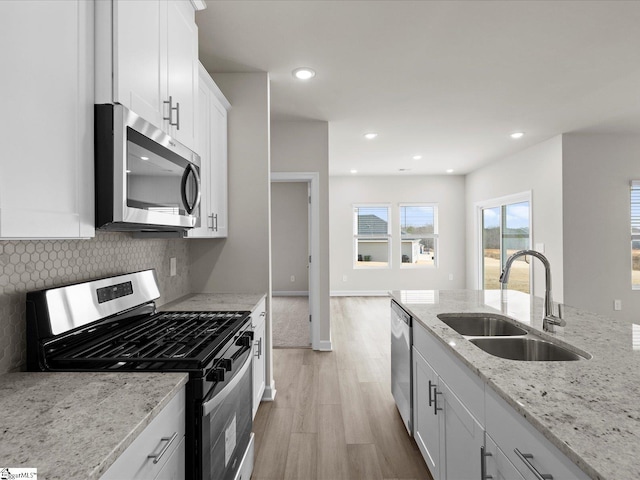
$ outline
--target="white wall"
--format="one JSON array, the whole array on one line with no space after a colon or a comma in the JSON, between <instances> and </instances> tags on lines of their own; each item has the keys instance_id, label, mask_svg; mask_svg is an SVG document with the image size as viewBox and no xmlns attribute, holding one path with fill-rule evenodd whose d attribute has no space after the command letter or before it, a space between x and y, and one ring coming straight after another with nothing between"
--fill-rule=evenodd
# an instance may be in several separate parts
<instances>
[{"instance_id":1,"label":"white wall","mask_svg":"<svg viewBox=\"0 0 640 480\"><path fill-rule=\"evenodd\" d=\"M308 257L309 253L308 236L308 185L304 182L286 183L276 182L271 184L272 279L272 286L274 294L281 292L296 292L307 293L309 288L308 275ZM293 275L294 281L290 280Z\"/></svg>"},{"instance_id":2,"label":"white wall","mask_svg":"<svg viewBox=\"0 0 640 480\"><path fill-rule=\"evenodd\" d=\"M563 138L563 163L564 251L565 303L608 316L637 321L637 315L640 310L640 291L631 291L630 216L630 202L629 185L631 180L640 178L640 138L635 135L587 134L565 134ZM613 311L613 299L622 299L622 311Z\"/></svg>"},{"instance_id":3,"label":"white wall","mask_svg":"<svg viewBox=\"0 0 640 480\"><path fill-rule=\"evenodd\" d=\"M271 172L317 172L319 176L319 258L313 260L315 267L319 269L319 298L313 300L318 302L320 319L318 344L324 349L329 349L331 344L330 321L329 273L329 191L328 162L329 154L328 123L324 121L305 121L301 120L296 122L284 121L273 121L271 127L271 141L272 153Z\"/></svg>"},{"instance_id":4,"label":"white wall","mask_svg":"<svg viewBox=\"0 0 640 480\"><path fill-rule=\"evenodd\" d=\"M548 258L551 265L553 297L555 301L562 301L564 280L563 267L562 160L562 137L558 136L509 157L490 164L473 172L466 177L466 254L467 260L466 287L473 289L478 288L479 257L478 250L479 234L477 202L509 195L530 191L532 196L532 247L539 243L544 243L544 255ZM544 296L544 271L538 261L534 259L534 295Z\"/></svg>"},{"instance_id":5,"label":"white wall","mask_svg":"<svg viewBox=\"0 0 640 480\"><path fill-rule=\"evenodd\" d=\"M463 176L336 176L330 178L331 256L331 294L367 293L375 293L398 289L454 289L465 288L465 245L464 241L465 223L465 181ZM401 268L401 248L397 233L392 242L391 267L382 269L354 269L353 252L353 205L361 203L391 203L391 224L393 232L399 232L399 203L437 203L439 222L439 267ZM451 273L454 280L448 280Z\"/></svg>"}]
</instances>

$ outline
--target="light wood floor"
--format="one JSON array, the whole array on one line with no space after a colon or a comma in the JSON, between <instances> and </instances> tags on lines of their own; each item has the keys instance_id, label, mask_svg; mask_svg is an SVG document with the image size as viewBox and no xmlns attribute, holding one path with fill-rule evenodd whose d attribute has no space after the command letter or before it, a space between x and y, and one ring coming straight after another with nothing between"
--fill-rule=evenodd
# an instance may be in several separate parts
<instances>
[{"instance_id":1,"label":"light wood floor","mask_svg":"<svg viewBox=\"0 0 640 480\"><path fill-rule=\"evenodd\" d=\"M317 352L307 349L274 349L274 376L277 392L275 401L261 404L255 419L256 451L253 479L323 479L332 480L431 479L416 445L405 429L390 392L390 360L389 299L374 297L340 297L331 299L332 352Z\"/></svg>"}]
</instances>

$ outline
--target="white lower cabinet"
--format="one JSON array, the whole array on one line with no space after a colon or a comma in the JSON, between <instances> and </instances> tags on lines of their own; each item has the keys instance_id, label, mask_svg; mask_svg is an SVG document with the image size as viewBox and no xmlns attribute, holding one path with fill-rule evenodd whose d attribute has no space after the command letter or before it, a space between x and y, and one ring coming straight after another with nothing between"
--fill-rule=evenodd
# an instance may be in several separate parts
<instances>
[{"instance_id":1,"label":"white lower cabinet","mask_svg":"<svg viewBox=\"0 0 640 480\"><path fill-rule=\"evenodd\" d=\"M264 297L256 306L251 314L252 327L254 334L253 343L253 389L252 414L254 418L263 396L266 385L266 353L265 336L266 314L266 301Z\"/></svg>"},{"instance_id":2,"label":"white lower cabinet","mask_svg":"<svg viewBox=\"0 0 640 480\"><path fill-rule=\"evenodd\" d=\"M509 460L504 453L496 444L490 436L491 435L486 435L485 440L484 458L485 464L484 477L485 479L502 480L524 480L524 478Z\"/></svg>"},{"instance_id":3,"label":"white lower cabinet","mask_svg":"<svg viewBox=\"0 0 640 480\"><path fill-rule=\"evenodd\" d=\"M449 479L462 480L477 480L480 472L481 462L480 454L484 444L484 429L454 393L423 357L414 347L414 433L416 441L435 480Z\"/></svg>"},{"instance_id":4,"label":"white lower cabinet","mask_svg":"<svg viewBox=\"0 0 640 480\"><path fill-rule=\"evenodd\" d=\"M586 480L590 478L539 432L519 413L466 367L438 340L414 321L413 338L414 437L434 480L492 479L497 480L538 480L542 478L566 480Z\"/></svg>"},{"instance_id":5,"label":"white lower cabinet","mask_svg":"<svg viewBox=\"0 0 640 480\"><path fill-rule=\"evenodd\" d=\"M183 388L150 423L119 457L103 475L100 480L121 480L125 479L134 480L160 480L169 479L176 480L185 478L185 389Z\"/></svg>"}]
</instances>

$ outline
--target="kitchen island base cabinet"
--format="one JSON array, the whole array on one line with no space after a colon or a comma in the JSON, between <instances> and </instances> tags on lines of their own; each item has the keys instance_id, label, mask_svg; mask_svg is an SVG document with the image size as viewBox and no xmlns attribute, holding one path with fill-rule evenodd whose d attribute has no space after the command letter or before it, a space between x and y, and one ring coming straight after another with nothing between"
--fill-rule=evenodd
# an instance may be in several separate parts
<instances>
[{"instance_id":1,"label":"kitchen island base cabinet","mask_svg":"<svg viewBox=\"0 0 640 480\"><path fill-rule=\"evenodd\" d=\"M485 464L485 478L491 478L494 480L525 480L525 477L522 476L516 468L509 460L501 449L496 444L490 436L486 434L485 441L485 448L483 452Z\"/></svg>"},{"instance_id":2,"label":"kitchen island base cabinet","mask_svg":"<svg viewBox=\"0 0 640 480\"><path fill-rule=\"evenodd\" d=\"M115 461L100 479L102 480L148 480L183 479L185 475L185 389L183 388L169 402Z\"/></svg>"},{"instance_id":3,"label":"kitchen island base cabinet","mask_svg":"<svg viewBox=\"0 0 640 480\"><path fill-rule=\"evenodd\" d=\"M454 480L477 480L481 470L480 452L484 444L484 429L444 381L427 362L415 347L413 351L414 364L414 433L417 444L435 480L449 479Z\"/></svg>"}]
</instances>

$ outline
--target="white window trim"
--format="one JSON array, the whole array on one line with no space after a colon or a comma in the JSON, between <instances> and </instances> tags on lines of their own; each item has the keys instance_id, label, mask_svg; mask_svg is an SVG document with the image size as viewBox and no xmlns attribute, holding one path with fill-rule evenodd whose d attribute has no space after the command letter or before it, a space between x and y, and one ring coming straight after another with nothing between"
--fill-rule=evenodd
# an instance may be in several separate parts
<instances>
[{"instance_id":1,"label":"white window trim","mask_svg":"<svg viewBox=\"0 0 640 480\"><path fill-rule=\"evenodd\" d=\"M474 220L475 250L476 257L474 263L476 284L474 289L482 289L484 280L483 275L482 261L483 257L482 232L482 211L486 208L493 208L516 203L529 202L529 249L534 243L533 218L533 199L532 190L522 192L480 201L474 203L474 207L476 212ZM534 277L533 275L534 269L530 267L530 290L532 295L534 288Z\"/></svg>"},{"instance_id":2,"label":"white window trim","mask_svg":"<svg viewBox=\"0 0 640 480\"><path fill-rule=\"evenodd\" d=\"M398 215L400 219L400 211L402 207L434 207L434 234L421 236L421 238L434 238L434 244L435 256L433 265L428 265L406 264L401 262L402 248L402 236L401 221L398 222L398 236L400 248L400 269L431 269L438 268L440 255L439 248L439 203L410 202L403 202L398 204Z\"/></svg>"},{"instance_id":3,"label":"white window trim","mask_svg":"<svg viewBox=\"0 0 640 480\"><path fill-rule=\"evenodd\" d=\"M392 245L391 225L392 221L392 205L389 203L358 203L352 205L352 219L353 239L352 262L354 270L387 270L392 268L392 255L391 257ZM357 233L357 215L355 211L358 208L386 208L388 213L387 231L388 249L387 255L388 261L386 266L382 265L378 266L372 265L373 266L358 265L357 256L358 247L357 246L359 237Z\"/></svg>"}]
</instances>

